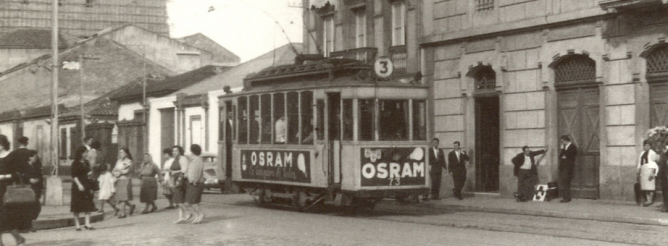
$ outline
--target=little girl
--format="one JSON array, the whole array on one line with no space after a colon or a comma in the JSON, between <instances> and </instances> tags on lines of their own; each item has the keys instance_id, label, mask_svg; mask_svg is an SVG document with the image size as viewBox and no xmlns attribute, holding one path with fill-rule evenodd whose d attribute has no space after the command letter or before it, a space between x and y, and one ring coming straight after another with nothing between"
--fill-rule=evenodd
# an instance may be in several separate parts
<instances>
[{"instance_id":1,"label":"little girl","mask_svg":"<svg viewBox=\"0 0 668 246\"><path fill-rule=\"evenodd\" d=\"M99 192L100 208L99 213L104 213L104 206L105 202L109 204L114 209L116 214L120 211L115 205L115 204L110 201L110 197L111 198L115 192L114 184L115 179L111 173L107 164L101 164L99 167L99 176L98 180L99 184Z\"/></svg>"}]
</instances>

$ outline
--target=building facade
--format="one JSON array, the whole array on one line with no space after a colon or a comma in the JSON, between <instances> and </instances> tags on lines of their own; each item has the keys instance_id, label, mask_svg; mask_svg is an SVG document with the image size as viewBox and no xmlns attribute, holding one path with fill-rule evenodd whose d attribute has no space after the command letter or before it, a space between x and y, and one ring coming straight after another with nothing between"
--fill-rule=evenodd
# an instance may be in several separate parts
<instances>
[{"instance_id":1,"label":"building facade","mask_svg":"<svg viewBox=\"0 0 668 246\"><path fill-rule=\"evenodd\" d=\"M342 0L338 1L304 0L305 22L304 40L306 49L311 54L371 61L380 56L389 56L393 61L396 70L431 86L429 135L439 138L445 151L450 151L453 141L459 141L471 157L465 191L498 194L509 196L518 189L510 159L527 146L533 149L548 148L547 154L539 160L539 183L557 181L559 136L568 135L579 149L572 191L575 198L623 200L632 200L636 174L637 158L648 129L668 123L668 98L665 93L668 86L668 46L664 43L668 30L668 18L664 17L667 6L659 1L587 0L369 0ZM444 176L442 195L449 195L450 177ZM405 50L405 56L395 54L399 50ZM403 36L405 43L395 42Z\"/></svg>"},{"instance_id":2,"label":"building facade","mask_svg":"<svg viewBox=\"0 0 668 246\"><path fill-rule=\"evenodd\" d=\"M169 37L169 31L166 0L88 0L59 0L59 27L62 32L79 37L88 37L101 30L122 25L128 23L133 24L156 33ZM51 26L52 0L5 0L0 2L0 34L20 29L31 28L38 28L49 29Z\"/></svg>"}]
</instances>

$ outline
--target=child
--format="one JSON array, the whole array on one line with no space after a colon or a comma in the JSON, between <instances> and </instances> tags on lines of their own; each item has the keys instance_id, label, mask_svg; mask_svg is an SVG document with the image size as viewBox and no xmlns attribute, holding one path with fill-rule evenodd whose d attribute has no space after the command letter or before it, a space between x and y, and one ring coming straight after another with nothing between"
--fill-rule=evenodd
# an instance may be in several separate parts
<instances>
[{"instance_id":1,"label":"child","mask_svg":"<svg viewBox=\"0 0 668 246\"><path fill-rule=\"evenodd\" d=\"M111 198L115 192L114 184L115 179L109 171L108 164L101 164L99 167L99 176L98 180L99 184L99 190L100 210L97 211L100 213L104 213L104 206L105 202L109 204L114 209L116 214L120 211L115 205L115 204L110 201L110 197Z\"/></svg>"}]
</instances>

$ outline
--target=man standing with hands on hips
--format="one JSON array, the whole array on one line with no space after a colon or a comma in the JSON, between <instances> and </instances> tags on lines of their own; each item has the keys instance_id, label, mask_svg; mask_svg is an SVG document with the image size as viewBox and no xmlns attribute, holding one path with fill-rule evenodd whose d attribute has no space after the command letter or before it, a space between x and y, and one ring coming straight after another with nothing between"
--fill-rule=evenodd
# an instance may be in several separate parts
<instances>
[{"instance_id":1,"label":"man standing with hands on hips","mask_svg":"<svg viewBox=\"0 0 668 246\"><path fill-rule=\"evenodd\" d=\"M464 200L463 199L461 192L466 180L466 162L469 161L469 157L466 152L460 149L460 142L456 140L453 144L455 149L449 153L448 158L448 172L452 175L454 182L454 187L453 192L455 197L460 200Z\"/></svg>"},{"instance_id":2,"label":"man standing with hands on hips","mask_svg":"<svg viewBox=\"0 0 668 246\"><path fill-rule=\"evenodd\" d=\"M559 155L559 160L558 169L559 173L558 180L560 193L563 199L559 202L566 203L571 201L570 187L574 174L575 164L575 160L577 153L577 147L572 143L568 135L564 135L560 137L561 149Z\"/></svg>"}]
</instances>

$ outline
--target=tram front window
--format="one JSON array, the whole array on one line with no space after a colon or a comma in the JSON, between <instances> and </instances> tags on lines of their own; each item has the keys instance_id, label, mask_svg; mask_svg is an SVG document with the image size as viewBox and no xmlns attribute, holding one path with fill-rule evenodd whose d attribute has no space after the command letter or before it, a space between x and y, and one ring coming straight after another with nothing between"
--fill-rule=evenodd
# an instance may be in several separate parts
<instances>
[{"instance_id":1,"label":"tram front window","mask_svg":"<svg viewBox=\"0 0 668 246\"><path fill-rule=\"evenodd\" d=\"M237 120L238 118L238 127L239 131L238 142L243 144L247 143L248 137L248 117L247 98L245 97L239 97L238 100L238 112L239 114Z\"/></svg>"},{"instance_id":2,"label":"tram front window","mask_svg":"<svg viewBox=\"0 0 668 246\"><path fill-rule=\"evenodd\" d=\"M370 141L374 140L375 124L374 125L375 105L375 101L372 99L367 99L363 100L358 100L359 108L359 120L358 133L360 141Z\"/></svg>"},{"instance_id":3,"label":"tram front window","mask_svg":"<svg viewBox=\"0 0 668 246\"><path fill-rule=\"evenodd\" d=\"M325 108L325 104L324 100L317 100L317 128L316 126L317 138L319 140L323 140L324 138L324 121L325 117L324 116Z\"/></svg>"},{"instance_id":4,"label":"tram front window","mask_svg":"<svg viewBox=\"0 0 668 246\"><path fill-rule=\"evenodd\" d=\"M313 93L310 91L302 91L301 94L301 116L302 114L301 123L301 132L298 137L303 144L308 144L313 143L314 134L313 115Z\"/></svg>"},{"instance_id":5,"label":"tram front window","mask_svg":"<svg viewBox=\"0 0 668 246\"><path fill-rule=\"evenodd\" d=\"M287 95L288 116L287 125L287 137L288 143L294 144L298 143L297 133L299 132L299 94L296 92L288 92Z\"/></svg>"},{"instance_id":6,"label":"tram front window","mask_svg":"<svg viewBox=\"0 0 668 246\"><path fill-rule=\"evenodd\" d=\"M252 95L254 96L250 96L249 110L250 114L249 118L250 122L250 132L249 143L254 144L259 143L260 141L260 127L259 102L259 97L256 95Z\"/></svg>"},{"instance_id":7,"label":"tram front window","mask_svg":"<svg viewBox=\"0 0 668 246\"><path fill-rule=\"evenodd\" d=\"M410 118L408 108L408 100L380 100L379 103L380 110L379 129L380 140L409 140L408 127Z\"/></svg>"},{"instance_id":8,"label":"tram front window","mask_svg":"<svg viewBox=\"0 0 668 246\"><path fill-rule=\"evenodd\" d=\"M271 122L271 95L267 94L265 94L261 96L261 111L262 133L261 139L262 144L271 143L271 137L272 131Z\"/></svg>"},{"instance_id":9,"label":"tram front window","mask_svg":"<svg viewBox=\"0 0 668 246\"><path fill-rule=\"evenodd\" d=\"M343 102L343 139L341 140L353 140L353 100L351 99L344 99Z\"/></svg>"},{"instance_id":10,"label":"tram front window","mask_svg":"<svg viewBox=\"0 0 668 246\"><path fill-rule=\"evenodd\" d=\"M425 101L413 100L413 140L426 140L426 105Z\"/></svg>"},{"instance_id":11,"label":"tram front window","mask_svg":"<svg viewBox=\"0 0 668 246\"><path fill-rule=\"evenodd\" d=\"M274 133L275 131L274 142L277 143L286 143L286 139L285 110L285 97L283 93L275 93L274 96L273 106L274 108Z\"/></svg>"}]
</instances>

